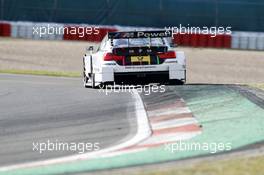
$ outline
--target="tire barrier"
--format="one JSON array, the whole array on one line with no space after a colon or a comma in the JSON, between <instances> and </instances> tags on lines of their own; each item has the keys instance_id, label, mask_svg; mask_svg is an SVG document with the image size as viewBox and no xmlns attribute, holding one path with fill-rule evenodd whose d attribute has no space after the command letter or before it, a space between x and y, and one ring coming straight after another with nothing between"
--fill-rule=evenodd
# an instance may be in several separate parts
<instances>
[{"instance_id":1,"label":"tire barrier","mask_svg":"<svg viewBox=\"0 0 264 175\"><path fill-rule=\"evenodd\" d=\"M0 36L9 37L11 36L11 25L9 23L1 22L0 23Z\"/></svg>"},{"instance_id":2,"label":"tire barrier","mask_svg":"<svg viewBox=\"0 0 264 175\"><path fill-rule=\"evenodd\" d=\"M85 24L70 24L48 23L19 22L0 21L0 36L18 38L32 39L39 40L74 40L94 42L100 42L108 32L123 31L146 30L151 30L155 28L139 27L111 26L93 26ZM172 42L180 46L203 48L227 48L249 50L264 50L264 33L258 32L232 32L232 35L223 34L219 34L215 36L208 34L174 34Z\"/></svg>"},{"instance_id":3,"label":"tire barrier","mask_svg":"<svg viewBox=\"0 0 264 175\"><path fill-rule=\"evenodd\" d=\"M32 39L33 37L33 23L28 22L24 23L25 22L19 22L17 25L17 31L13 31L12 33L17 33L17 38L21 38Z\"/></svg>"},{"instance_id":4,"label":"tire barrier","mask_svg":"<svg viewBox=\"0 0 264 175\"><path fill-rule=\"evenodd\" d=\"M18 38L18 27L19 25L18 24L20 23L16 22L12 22L10 23L11 25L11 37L14 38Z\"/></svg>"},{"instance_id":5,"label":"tire barrier","mask_svg":"<svg viewBox=\"0 0 264 175\"><path fill-rule=\"evenodd\" d=\"M32 33L33 33L33 39L40 40L63 40L63 32L64 26L63 24L51 23L35 23L32 27L32 29L34 26L35 30L33 29Z\"/></svg>"},{"instance_id":6,"label":"tire barrier","mask_svg":"<svg viewBox=\"0 0 264 175\"><path fill-rule=\"evenodd\" d=\"M60 33L55 31L58 30L58 32L60 27L62 30L64 25L60 24L50 23L41 23L21 22L11 22L12 29L11 30L11 37L18 38L32 39L39 40L62 40L63 38L63 32Z\"/></svg>"},{"instance_id":7,"label":"tire barrier","mask_svg":"<svg viewBox=\"0 0 264 175\"><path fill-rule=\"evenodd\" d=\"M259 50L264 50L264 34L260 35L257 39L257 45L256 49Z\"/></svg>"},{"instance_id":8,"label":"tire barrier","mask_svg":"<svg viewBox=\"0 0 264 175\"><path fill-rule=\"evenodd\" d=\"M63 39L66 40L74 40L85 41L94 42L98 42L102 41L102 40L108 32L112 32L117 31L117 29L108 27L86 26L88 25L82 26L84 25L67 25L66 27L65 25Z\"/></svg>"},{"instance_id":9,"label":"tire barrier","mask_svg":"<svg viewBox=\"0 0 264 175\"><path fill-rule=\"evenodd\" d=\"M256 32L233 32L232 37L232 41L231 48L235 49L250 50L264 50L264 33Z\"/></svg>"},{"instance_id":10,"label":"tire barrier","mask_svg":"<svg viewBox=\"0 0 264 175\"><path fill-rule=\"evenodd\" d=\"M174 34L173 39L174 44L176 44L180 46L202 47L221 48L231 48L231 35L226 35L224 34L213 36L209 34Z\"/></svg>"}]
</instances>

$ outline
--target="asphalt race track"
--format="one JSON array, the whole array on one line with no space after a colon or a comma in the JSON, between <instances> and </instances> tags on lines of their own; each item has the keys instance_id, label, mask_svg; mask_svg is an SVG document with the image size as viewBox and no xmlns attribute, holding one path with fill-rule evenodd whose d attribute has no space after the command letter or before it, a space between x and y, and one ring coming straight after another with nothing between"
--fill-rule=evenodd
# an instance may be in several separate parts
<instances>
[{"instance_id":1,"label":"asphalt race track","mask_svg":"<svg viewBox=\"0 0 264 175\"><path fill-rule=\"evenodd\" d=\"M166 86L164 92L140 93L136 95L129 92L111 92L107 94L100 89L86 89L82 87L82 82L80 78L69 78L22 75L0 74L0 174L41 174L45 172L49 174L59 174L94 171L159 163L212 155L212 151L219 153L228 153L230 150L218 150L213 148L208 150L182 151L173 152L165 148L164 143L171 139L185 139L186 143L209 144L222 144L231 146L231 152L241 149L250 149L257 144L263 143L264 109L264 92L247 86L229 85L189 84L182 86ZM104 151L108 148L115 148L125 143L130 143L137 135L144 136L144 140L132 146L115 149L109 152L104 152L94 158L88 160L84 153L84 159L72 159L68 162L64 160L57 164L51 161L46 165L44 160L74 155L78 155L78 151L69 151L57 150L49 151L45 150L41 153L33 148L33 143L47 143L47 141L65 143L99 143L100 150ZM146 119L148 126L143 127L142 118L143 113L138 113L141 108L147 113ZM137 102L139 94L145 106L140 108ZM152 130L151 134L145 137L148 127ZM143 150L137 151L140 146L145 146ZM194 132L200 133L193 136Z\"/></svg>"},{"instance_id":2,"label":"asphalt race track","mask_svg":"<svg viewBox=\"0 0 264 175\"><path fill-rule=\"evenodd\" d=\"M65 78L37 76L0 74L0 138L1 142L0 147L0 164L1 166L47 159L79 153L71 151L47 151L40 154L37 150L33 151L33 142L48 142L46 140L64 142L73 142L78 143L82 142L89 143L99 143L100 150L101 149L117 144L131 138L137 129L134 110L134 102L131 94L121 93L114 93L106 95L97 89L86 89L82 87L81 80L77 78Z\"/></svg>"}]
</instances>

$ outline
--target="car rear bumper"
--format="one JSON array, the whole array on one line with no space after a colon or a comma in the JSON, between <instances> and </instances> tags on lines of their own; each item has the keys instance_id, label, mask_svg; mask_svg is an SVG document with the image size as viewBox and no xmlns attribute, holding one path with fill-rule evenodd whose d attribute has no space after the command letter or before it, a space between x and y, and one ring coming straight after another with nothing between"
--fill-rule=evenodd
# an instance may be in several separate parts
<instances>
[{"instance_id":1,"label":"car rear bumper","mask_svg":"<svg viewBox=\"0 0 264 175\"><path fill-rule=\"evenodd\" d=\"M152 72L150 71L146 72L140 71L142 72L118 72L114 73L114 78L115 82L120 83L120 82L137 83L137 82L144 83L152 83L163 82L167 82L169 79L169 71L158 71Z\"/></svg>"},{"instance_id":2,"label":"car rear bumper","mask_svg":"<svg viewBox=\"0 0 264 175\"><path fill-rule=\"evenodd\" d=\"M163 65L140 65L134 66L136 65L128 66L116 66L113 68L115 73L123 73L121 72L127 73L131 73L148 72L158 72L169 71L169 65L165 65L165 64Z\"/></svg>"},{"instance_id":3,"label":"car rear bumper","mask_svg":"<svg viewBox=\"0 0 264 175\"><path fill-rule=\"evenodd\" d=\"M95 74L96 78L99 82L107 82L126 81L135 80L151 82L159 82L166 81L174 79L185 81L186 77L186 74L185 67L179 64L165 64L161 65L155 65L133 66L106 66L102 67L101 71Z\"/></svg>"}]
</instances>

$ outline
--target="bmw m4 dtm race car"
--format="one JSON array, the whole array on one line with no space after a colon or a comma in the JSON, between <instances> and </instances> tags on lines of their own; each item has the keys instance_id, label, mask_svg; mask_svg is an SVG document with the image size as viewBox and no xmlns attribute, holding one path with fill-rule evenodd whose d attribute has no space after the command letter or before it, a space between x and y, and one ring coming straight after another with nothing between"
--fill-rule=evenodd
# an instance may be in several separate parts
<instances>
[{"instance_id":1,"label":"bmw m4 dtm race car","mask_svg":"<svg viewBox=\"0 0 264 175\"><path fill-rule=\"evenodd\" d=\"M186 62L184 52L180 51L175 51L170 45L169 40L172 36L170 31L142 31L120 32L112 32L107 34L102 41L99 47L96 51L91 46L89 49L91 54L87 53L83 58L83 78L84 86L93 88L101 84L127 82L132 83L135 81L146 81L149 83L162 83L183 84L186 80Z\"/></svg>"}]
</instances>

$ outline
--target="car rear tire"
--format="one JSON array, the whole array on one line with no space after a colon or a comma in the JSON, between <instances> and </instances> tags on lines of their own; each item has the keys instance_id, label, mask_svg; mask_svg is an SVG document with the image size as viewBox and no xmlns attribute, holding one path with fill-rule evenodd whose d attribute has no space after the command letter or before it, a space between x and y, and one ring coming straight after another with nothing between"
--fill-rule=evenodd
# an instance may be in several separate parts
<instances>
[{"instance_id":1,"label":"car rear tire","mask_svg":"<svg viewBox=\"0 0 264 175\"><path fill-rule=\"evenodd\" d=\"M85 88L88 88L88 85L87 84L89 79L85 74L85 72L83 72L83 84Z\"/></svg>"},{"instance_id":2,"label":"car rear tire","mask_svg":"<svg viewBox=\"0 0 264 175\"><path fill-rule=\"evenodd\" d=\"M183 85L184 83L185 82L177 79L171 79L173 80L169 80L169 85Z\"/></svg>"},{"instance_id":3,"label":"car rear tire","mask_svg":"<svg viewBox=\"0 0 264 175\"><path fill-rule=\"evenodd\" d=\"M86 75L85 72L86 72L85 68L85 64L83 60L83 86L86 88L88 88L87 84L89 79Z\"/></svg>"},{"instance_id":4,"label":"car rear tire","mask_svg":"<svg viewBox=\"0 0 264 175\"><path fill-rule=\"evenodd\" d=\"M95 75L96 74L92 73L90 78L91 82L91 87L94 88L95 88Z\"/></svg>"}]
</instances>

